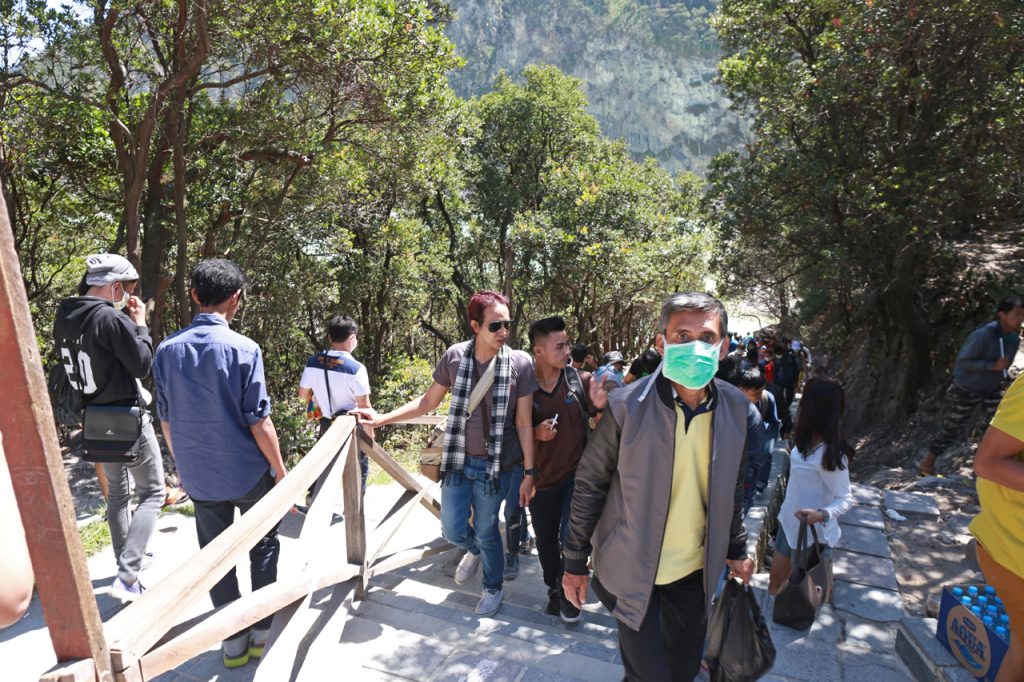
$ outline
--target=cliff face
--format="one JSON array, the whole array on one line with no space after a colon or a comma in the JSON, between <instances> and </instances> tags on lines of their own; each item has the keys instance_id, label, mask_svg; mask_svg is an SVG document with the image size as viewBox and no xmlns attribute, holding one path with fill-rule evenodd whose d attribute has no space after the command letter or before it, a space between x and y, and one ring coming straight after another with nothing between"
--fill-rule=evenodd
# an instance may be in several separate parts
<instances>
[{"instance_id":1,"label":"cliff face","mask_svg":"<svg viewBox=\"0 0 1024 682\"><path fill-rule=\"evenodd\" d=\"M670 171L686 169L702 172L715 154L736 147L746 139L745 126L739 117L728 110L728 101L713 82L719 56L713 30L707 25L717 0L450 0L458 15L448 32L468 64L451 78L461 96L473 96L486 92L501 69L514 75L530 64L551 64L582 80L591 108L606 136L625 140L636 157L654 156Z\"/></svg>"}]
</instances>

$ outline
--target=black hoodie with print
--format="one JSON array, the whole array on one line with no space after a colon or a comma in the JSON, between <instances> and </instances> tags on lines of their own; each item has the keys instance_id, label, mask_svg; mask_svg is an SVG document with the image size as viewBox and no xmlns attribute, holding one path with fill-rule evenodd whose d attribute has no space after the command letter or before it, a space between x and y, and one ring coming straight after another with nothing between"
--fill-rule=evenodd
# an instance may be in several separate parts
<instances>
[{"instance_id":1,"label":"black hoodie with print","mask_svg":"<svg viewBox=\"0 0 1024 682\"><path fill-rule=\"evenodd\" d=\"M116 310L109 300L91 296L73 296L61 300L55 321L53 333L58 352L73 384L82 387L84 404L132 404L138 401L138 379L144 379L150 372L153 356L153 345L147 326L137 326L127 314ZM79 382L78 369L81 371L83 381ZM77 364L71 354L77 351Z\"/></svg>"}]
</instances>

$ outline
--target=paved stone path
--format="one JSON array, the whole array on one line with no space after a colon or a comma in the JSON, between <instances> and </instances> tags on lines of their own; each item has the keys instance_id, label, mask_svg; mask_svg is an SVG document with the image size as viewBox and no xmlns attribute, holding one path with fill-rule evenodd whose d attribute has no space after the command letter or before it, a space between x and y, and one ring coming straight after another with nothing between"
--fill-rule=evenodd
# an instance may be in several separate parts
<instances>
[{"instance_id":1,"label":"paved stone path","mask_svg":"<svg viewBox=\"0 0 1024 682\"><path fill-rule=\"evenodd\" d=\"M495 618L477 618L472 612L479 595L479 579L458 587L451 578L457 554L449 553L374 579L366 599L354 606L350 617L340 608L331 617L332 590L324 590L314 595L314 607L323 613L320 632L303 650L304 661L297 679L320 680L343 675L346 679L435 681L462 680L525 682L532 680L597 682L622 679L614 619L597 603L589 604L581 624L567 625L543 612L547 597L536 556L522 557L520 577L506 584L506 600ZM896 656L897 632L904 615L884 534L883 491L856 485L857 506L840 520L844 541L836 551L834 604L824 606L815 624L804 633L770 623L773 599L767 595L767 574L758 574L753 582L778 651L776 665L764 679L773 682L901 682L915 679ZM0 660L5 661L5 679L31 680L54 663L37 600L33 602L28 618L0 634ZM179 514L163 515L152 546L156 560L143 576L151 585L195 552L194 520ZM160 678L161 682L208 680L229 681L253 679L255 663L231 672L222 668L218 649L213 648ZM440 533L437 519L417 508L392 542L395 550L425 542ZM104 594L115 572L109 548L89 561L100 611L108 619L120 606ZM372 486L366 502L369 527L382 517L398 493L396 486ZM282 572L287 570L288 545L297 536L299 517L291 514L282 525ZM764 506L755 506L747 518L753 544L765 513ZM775 452L774 468L779 469L787 454ZM342 526L338 522L338 552L344 552ZM239 570L244 593L248 570ZM927 623L917 625L916 633L926 632Z\"/></svg>"}]
</instances>

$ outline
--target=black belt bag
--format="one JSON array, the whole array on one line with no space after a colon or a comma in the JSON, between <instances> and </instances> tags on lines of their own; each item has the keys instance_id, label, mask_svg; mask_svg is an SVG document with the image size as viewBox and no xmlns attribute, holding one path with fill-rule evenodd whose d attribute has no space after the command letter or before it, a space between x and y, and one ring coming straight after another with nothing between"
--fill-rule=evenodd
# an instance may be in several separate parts
<instances>
[{"instance_id":1,"label":"black belt bag","mask_svg":"<svg viewBox=\"0 0 1024 682\"><path fill-rule=\"evenodd\" d=\"M83 424L82 459L86 461L128 464L135 462L138 458L138 451L133 448L141 436L143 421L143 409L137 405L87 405L84 411Z\"/></svg>"}]
</instances>

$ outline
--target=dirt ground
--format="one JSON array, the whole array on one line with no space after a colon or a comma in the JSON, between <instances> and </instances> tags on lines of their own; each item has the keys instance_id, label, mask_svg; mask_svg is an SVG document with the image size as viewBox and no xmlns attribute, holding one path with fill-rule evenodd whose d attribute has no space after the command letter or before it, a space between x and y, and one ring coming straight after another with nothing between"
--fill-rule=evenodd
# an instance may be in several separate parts
<instances>
[{"instance_id":1,"label":"dirt ground","mask_svg":"<svg viewBox=\"0 0 1024 682\"><path fill-rule=\"evenodd\" d=\"M903 513L907 521L896 521L886 516L885 523L904 606L908 613L915 616L936 615L938 595L942 586L976 582L979 569L974 552L974 541L967 527L979 510L972 469L964 461L968 448L964 447L940 459L939 471L953 472L940 477L919 477L913 468L880 468L856 480L887 490L898 490L927 494L934 498L940 510L938 517L922 514ZM930 609L928 603L930 597L936 599Z\"/></svg>"}]
</instances>

